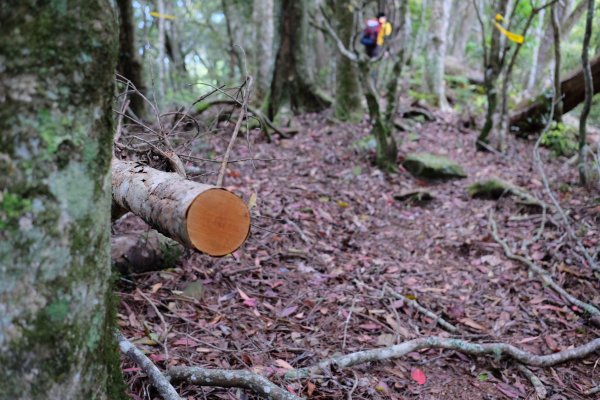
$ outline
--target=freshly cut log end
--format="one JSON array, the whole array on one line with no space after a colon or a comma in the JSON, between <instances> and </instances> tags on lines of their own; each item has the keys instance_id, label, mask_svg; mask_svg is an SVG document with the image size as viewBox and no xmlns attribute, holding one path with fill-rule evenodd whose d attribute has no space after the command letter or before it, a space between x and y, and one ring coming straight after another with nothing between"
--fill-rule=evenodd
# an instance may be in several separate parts
<instances>
[{"instance_id":1,"label":"freshly cut log end","mask_svg":"<svg viewBox=\"0 0 600 400\"><path fill-rule=\"evenodd\" d=\"M198 195L193 201L189 208L187 216L187 231L190 241L196 249L212 256L222 256L233 252L243 244L249 234L250 224L250 215L246 204L237 196L223 189L213 188Z\"/></svg>"},{"instance_id":2,"label":"freshly cut log end","mask_svg":"<svg viewBox=\"0 0 600 400\"><path fill-rule=\"evenodd\" d=\"M112 176L113 198L115 204L132 212L143 219L151 226L166 236L179 242L187 247L196 249L213 256L221 256L231 253L240 247L248 236L250 225L250 213L245 203L236 195L224 189L191 181L176 174L160 171L139 163L114 159L112 163Z\"/></svg>"}]
</instances>

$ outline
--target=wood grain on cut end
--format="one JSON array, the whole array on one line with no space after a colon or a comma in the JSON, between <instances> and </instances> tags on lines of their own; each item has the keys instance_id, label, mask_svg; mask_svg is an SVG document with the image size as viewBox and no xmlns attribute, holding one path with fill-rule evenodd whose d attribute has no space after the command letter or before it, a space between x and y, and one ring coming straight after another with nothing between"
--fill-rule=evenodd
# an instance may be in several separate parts
<instances>
[{"instance_id":1,"label":"wood grain on cut end","mask_svg":"<svg viewBox=\"0 0 600 400\"><path fill-rule=\"evenodd\" d=\"M240 247L248 236L250 225L250 215L247 206L239 197L228 191L221 189L215 188L203 192L195 198L189 208L187 216L187 231L191 242L197 250L213 256L221 256L231 253Z\"/></svg>"}]
</instances>

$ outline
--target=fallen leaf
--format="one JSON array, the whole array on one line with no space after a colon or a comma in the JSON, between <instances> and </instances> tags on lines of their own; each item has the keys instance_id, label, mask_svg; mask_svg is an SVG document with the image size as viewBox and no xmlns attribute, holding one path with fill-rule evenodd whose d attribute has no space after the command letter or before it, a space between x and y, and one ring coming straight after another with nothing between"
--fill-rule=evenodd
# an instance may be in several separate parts
<instances>
[{"instance_id":1,"label":"fallen leaf","mask_svg":"<svg viewBox=\"0 0 600 400\"><path fill-rule=\"evenodd\" d=\"M274 362L275 364L281 368L288 370L292 370L295 368L285 361L281 359L276 359Z\"/></svg>"},{"instance_id":2,"label":"fallen leaf","mask_svg":"<svg viewBox=\"0 0 600 400\"><path fill-rule=\"evenodd\" d=\"M479 330L484 331L487 329L486 328L469 318L462 318L464 319L460 319L459 322L470 327Z\"/></svg>"},{"instance_id":3,"label":"fallen leaf","mask_svg":"<svg viewBox=\"0 0 600 400\"><path fill-rule=\"evenodd\" d=\"M426 384L427 378L425 374L422 370L421 370L417 368L413 368L411 372L411 376L414 381L415 381L420 385Z\"/></svg>"}]
</instances>

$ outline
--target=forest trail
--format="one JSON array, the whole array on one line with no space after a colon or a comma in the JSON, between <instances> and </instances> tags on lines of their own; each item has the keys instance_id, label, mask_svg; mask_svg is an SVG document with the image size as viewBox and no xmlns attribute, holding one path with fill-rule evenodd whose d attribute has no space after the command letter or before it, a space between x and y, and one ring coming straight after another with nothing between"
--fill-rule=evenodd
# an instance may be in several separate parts
<instances>
[{"instance_id":1,"label":"forest trail","mask_svg":"<svg viewBox=\"0 0 600 400\"><path fill-rule=\"evenodd\" d=\"M533 238L542 220L542 213L509 197L497 201L470 199L466 187L479 180L498 176L543 198L543 186L532 164L532 143L511 138L509 157L475 151L476 131L458 130L458 117L439 113L435 122L416 123L413 135L405 135L400 154L425 151L447 156L463 166L469 178L433 184L415 179L405 171L388 176L371 165L368 152L356 150L356 145L368 132L368 125L332 124L318 114L300 116L300 131L295 137L270 143L238 144L235 158L253 157L278 161L232 164L224 184L247 200L256 192L252 232L246 244L232 256L216 259L196 253L187 256L180 268L133 277L144 296L124 282L121 286L120 325L128 337L137 339L159 366L194 365L223 368L252 368L281 382L277 375L289 364L295 367L310 365L331 355L385 346L420 336L448 334L400 300L381 295L385 286L413 299L458 327L461 338L484 342L504 341L536 354L547 354L589 341L600 333L547 288L522 265L507 259L489 233L488 214L494 211L501 235L519 248L522 240ZM344 398L351 389L355 398L426 399L483 399L532 398L533 388L512 362L479 359L450 351L431 350L412 353L401 359L354 367L322 379L287 383L287 388L312 398ZM572 295L598 304L599 283L572 258L572 248L549 221L540 244L532 245L532 258L551 270L553 275ZM534 371L553 391L548 399L579 399L578 389L594 385L594 359ZM600 208L586 192L572 185L560 194L562 203L576 220L585 214L590 221L598 220ZM548 160L547 167L557 182L576 181L575 170L556 160ZM424 189L435 195L432 201L420 204L396 200L394 196L411 189ZM141 391L144 381L135 368L126 371L134 392ZM189 297L181 295L194 280L202 282L202 291ZM420 368L428 378L423 386L410 379L412 369ZM599 244L599 233L596 225L583 237L587 244ZM132 217L122 222L124 232L141 224ZM192 385L180 391L181 397L198 395ZM168 355L155 341L158 336L168 342ZM215 389L210 396L229 398L223 389ZM170 327L166 339L163 319ZM141 331L153 332L140 339ZM163 315L158 316L150 300Z\"/></svg>"}]
</instances>

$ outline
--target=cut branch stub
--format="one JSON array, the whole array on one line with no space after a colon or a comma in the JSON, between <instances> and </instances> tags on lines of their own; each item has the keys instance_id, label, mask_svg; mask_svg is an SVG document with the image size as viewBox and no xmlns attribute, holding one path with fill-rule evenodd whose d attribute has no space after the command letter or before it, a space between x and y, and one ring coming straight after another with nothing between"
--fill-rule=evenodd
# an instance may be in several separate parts
<instances>
[{"instance_id":1,"label":"cut branch stub","mask_svg":"<svg viewBox=\"0 0 600 400\"><path fill-rule=\"evenodd\" d=\"M246 204L236 195L224 189L187 180L174 173L163 172L135 162L112 160L112 185L114 202L145 220L150 225L165 235L187 246L213 256L221 256L231 253L241 246L248 236L250 225L250 215Z\"/></svg>"}]
</instances>

